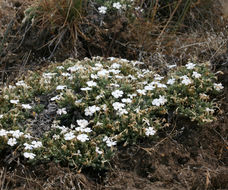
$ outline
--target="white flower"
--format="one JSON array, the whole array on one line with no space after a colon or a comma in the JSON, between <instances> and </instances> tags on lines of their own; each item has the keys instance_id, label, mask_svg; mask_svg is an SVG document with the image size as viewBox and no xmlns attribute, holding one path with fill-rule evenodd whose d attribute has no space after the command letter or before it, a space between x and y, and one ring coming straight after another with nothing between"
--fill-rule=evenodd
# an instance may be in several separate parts
<instances>
[{"instance_id":1,"label":"white flower","mask_svg":"<svg viewBox=\"0 0 228 190\"><path fill-rule=\"evenodd\" d=\"M108 7L102 6L98 8L99 13L104 14L106 14L107 8Z\"/></svg>"},{"instance_id":2,"label":"white flower","mask_svg":"<svg viewBox=\"0 0 228 190\"><path fill-rule=\"evenodd\" d=\"M60 136L55 134L54 134L52 138L55 140L61 139L60 138Z\"/></svg>"},{"instance_id":3,"label":"white flower","mask_svg":"<svg viewBox=\"0 0 228 190\"><path fill-rule=\"evenodd\" d=\"M128 94L127 96L131 98L132 100L132 98L137 96L138 95L134 93L132 94Z\"/></svg>"},{"instance_id":4,"label":"white flower","mask_svg":"<svg viewBox=\"0 0 228 190\"><path fill-rule=\"evenodd\" d=\"M56 96L51 98L50 100L52 101L59 100L61 99L60 95L56 95Z\"/></svg>"},{"instance_id":5,"label":"white flower","mask_svg":"<svg viewBox=\"0 0 228 190\"><path fill-rule=\"evenodd\" d=\"M213 115L214 111L215 110L208 108L207 107L205 111L208 113L212 113Z\"/></svg>"},{"instance_id":6,"label":"white flower","mask_svg":"<svg viewBox=\"0 0 228 190\"><path fill-rule=\"evenodd\" d=\"M98 76L95 74L91 74L91 78L94 79L98 79Z\"/></svg>"},{"instance_id":7,"label":"white flower","mask_svg":"<svg viewBox=\"0 0 228 190\"><path fill-rule=\"evenodd\" d=\"M81 88L82 91L89 91L93 89L89 87L84 87L86 88Z\"/></svg>"},{"instance_id":8,"label":"white flower","mask_svg":"<svg viewBox=\"0 0 228 190\"><path fill-rule=\"evenodd\" d=\"M131 75L128 75L127 77L132 80L137 80L137 78Z\"/></svg>"},{"instance_id":9,"label":"white flower","mask_svg":"<svg viewBox=\"0 0 228 190\"><path fill-rule=\"evenodd\" d=\"M96 95L96 100L98 100L103 97L105 96L102 94L97 96Z\"/></svg>"},{"instance_id":10,"label":"white flower","mask_svg":"<svg viewBox=\"0 0 228 190\"><path fill-rule=\"evenodd\" d=\"M101 108L105 111L107 110L107 106L108 105L104 104L100 106L102 107Z\"/></svg>"},{"instance_id":11,"label":"white flower","mask_svg":"<svg viewBox=\"0 0 228 190\"><path fill-rule=\"evenodd\" d=\"M109 148L110 147L114 146L118 143L116 141L108 140L107 139L106 144Z\"/></svg>"},{"instance_id":12,"label":"white flower","mask_svg":"<svg viewBox=\"0 0 228 190\"><path fill-rule=\"evenodd\" d=\"M171 85L175 83L175 79L173 77L172 79L168 79L167 84Z\"/></svg>"},{"instance_id":13,"label":"white flower","mask_svg":"<svg viewBox=\"0 0 228 190\"><path fill-rule=\"evenodd\" d=\"M154 90L155 88L155 86L154 86L150 84L150 85L145 86L144 89L149 91L150 90Z\"/></svg>"},{"instance_id":14,"label":"white flower","mask_svg":"<svg viewBox=\"0 0 228 190\"><path fill-rule=\"evenodd\" d=\"M128 114L128 111L126 109L122 109L125 107L125 104L118 102L116 102L112 104L115 111L116 109L117 111L117 115L122 116L120 115L127 114Z\"/></svg>"},{"instance_id":15,"label":"white flower","mask_svg":"<svg viewBox=\"0 0 228 190\"><path fill-rule=\"evenodd\" d=\"M0 138L2 136L6 136L8 133L6 130L2 129L0 131Z\"/></svg>"},{"instance_id":16,"label":"white flower","mask_svg":"<svg viewBox=\"0 0 228 190\"><path fill-rule=\"evenodd\" d=\"M160 106L160 102L159 99L155 99L152 101L152 105L156 106Z\"/></svg>"},{"instance_id":17,"label":"white flower","mask_svg":"<svg viewBox=\"0 0 228 190\"><path fill-rule=\"evenodd\" d=\"M118 59L115 57L108 57L107 59L111 61L116 60L114 59Z\"/></svg>"},{"instance_id":18,"label":"white flower","mask_svg":"<svg viewBox=\"0 0 228 190\"><path fill-rule=\"evenodd\" d=\"M77 150L77 155L82 156L81 153L81 151L79 150Z\"/></svg>"},{"instance_id":19,"label":"white flower","mask_svg":"<svg viewBox=\"0 0 228 190\"><path fill-rule=\"evenodd\" d=\"M67 140L71 140L75 138L75 136L73 132L68 132L70 133L66 133L64 136L64 139Z\"/></svg>"},{"instance_id":20,"label":"white flower","mask_svg":"<svg viewBox=\"0 0 228 190\"><path fill-rule=\"evenodd\" d=\"M148 136L153 136L156 132L153 127L148 127L150 128L147 128L145 133L147 137Z\"/></svg>"},{"instance_id":21,"label":"white flower","mask_svg":"<svg viewBox=\"0 0 228 190\"><path fill-rule=\"evenodd\" d=\"M185 65L188 70L192 70L195 66L195 64L194 64L190 62L191 63L189 63Z\"/></svg>"},{"instance_id":22,"label":"white flower","mask_svg":"<svg viewBox=\"0 0 228 190\"><path fill-rule=\"evenodd\" d=\"M53 121L53 125L52 123L51 128L56 129L60 129L60 127L56 121Z\"/></svg>"},{"instance_id":23,"label":"white flower","mask_svg":"<svg viewBox=\"0 0 228 190\"><path fill-rule=\"evenodd\" d=\"M164 105L167 101L168 100L164 98L166 97L159 95L159 98L158 99L154 99L152 102L152 105L157 106Z\"/></svg>"},{"instance_id":24,"label":"white flower","mask_svg":"<svg viewBox=\"0 0 228 190\"><path fill-rule=\"evenodd\" d=\"M75 130L79 132L83 132L88 133L92 132L92 130L90 128L86 127L76 127Z\"/></svg>"},{"instance_id":25,"label":"white flower","mask_svg":"<svg viewBox=\"0 0 228 190\"><path fill-rule=\"evenodd\" d=\"M121 85L113 83L112 83L110 83L110 86L113 86L117 88Z\"/></svg>"},{"instance_id":26,"label":"white flower","mask_svg":"<svg viewBox=\"0 0 228 190\"><path fill-rule=\"evenodd\" d=\"M215 90L219 91L223 89L224 88L222 84L220 82L219 84L215 83L214 82L214 86L213 84Z\"/></svg>"},{"instance_id":27,"label":"white flower","mask_svg":"<svg viewBox=\"0 0 228 190\"><path fill-rule=\"evenodd\" d=\"M43 146L41 141L32 141L31 143L34 149L35 148L39 148Z\"/></svg>"},{"instance_id":28,"label":"white flower","mask_svg":"<svg viewBox=\"0 0 228 190\"><path fill-rule=\"evenodd\" d=\"M62 66L58 66L55 68L60 69L64 69L64 67Z\"/></svg>"},{"instance_id":29,"label":"white flower","mask_svg":"<svg viewBox=\"0 0 228 190\"><path fill-rule=\"evenodd\" d=\"M144 78L144 74L142 74L138 72L137 73L137 77L138 79L143 78Z\"/></svg>"},{"instance_id":30,"label":"white flower","mask_svg":"<svg viewBox=\"0 0 228 190\"><path fill-rule=\"evenodd\" d=\"M122 71L115 69L110 69L109 72L115 74L116 75L120 73Z\"/></svg>"},{"instance_id":31,"label":"white flower","mask_svg":"<svg viewBox=\"0 0 228 190\"><path fill-rule=\"evenodd\" d=\"M135 7L136 12L137 11L141 9L141 7L139 6L137 7ZM131 0L131 1L132 1L133 0Z\"/></svg>"},{"instance_id":32,"label":"white flower","mask_svg":"<svg viewBox=\"0 0 228 190\"><path fill-rule=\"evenodd\" d=\"M23 81L18 81L16 84L16 86L19 86L28 87L26 83L22 80Z\"/></svg>"},{"instance_id":33,"label":"white flower","mask_svg":"<svg viewBox=\"0 0 228 190\"><path fill-rule=\"evenodd\" d=\"M202 75L197 72L193 71L193 72L192 76L196 78L200 78L201 76Z\"/></svg>"},{"instance_id":34,"label":"white flower","mask_svg":"<svg viewBox=\"0 0 228 190\"><path fill-rule=\"evenodd\" d=\"M113 7L119 10L122 6L118 1L117 3L113 3ZM122 61L122 60L121 59L121 61Z\"/></svg>"},{"instance_id":35,"label":"white flower","mask_svg":"<svg viewBox=\"0 0 228 190\"><path fill-rule=\"evenodd\" d=\"M116 102L112 104L114 109L117 110L123 109L125 106L125 104L118 102Z\"/></svg>"},{"instance_id":36,"label":"white flower","mask_svg":"<svg viewBox=\"0 0 228 190\"><path fill-rule=\"evenodd\" d=\"M178 65L173 64L175 65L167 65L168 68L171 69L177 66Z\"/></svg>"},{"instance_id":37,"label":"white flower","mask_svg":"<svg viewBox=\"0 0 228 190\"><path fill-rule=\"evenodd\" d=\"M78 99L80 100L76 100L75 103L77 105L81 103L82 103L82 99Z\"/></svg>"},{"instance_id":38,"label":"white flower","mask_svg":"<svg viewBox=\"0 0 228 190\"><path fill-rule=\"evenodd\" d=\"M113 63L111 66L111 68L115 69L119 69L121 66L121 65L117 63Z\"/></svg>"},{"instance_id":39,"label":"white flower","mask_svg":"<svg viewBox=\"0 0 228 190\"><path fill-rule=\"evenodd\" d=\"M36 155L34 153L24 152L24 154L23 154L25 158L34 159L34 158Z\"/></svg>"},{"instance_id":40,"label":"white flower","mask_svg":"<svg viewBox=\"0 0 228 190\"><path fill-rule=\"evenodd\" d=\"M26 147L23 149L28 150L32 150L33 149L33 145L26 143L22 144Z\"/></svg>"},{"instance_id":41,"label":"white flower","mask_svg":"<svg viewBox=\"0 0 228 190\"><path fill-rule=\"evenodd\" d=\"M167 88L167 86L166 85L159 82L153 82L151 83L157 85L158 88Z\"/></svg>"},{"instance_id":42,"label":"white flower","mask_svg":"<svg viewBox=\"0 0 228 190\"><path fill-rule=\"evenodd\" d=\"M93 87L97 86L97 83L93 81L88 81L87 84L89 87L92 87L95 86Z\"/></svg>"},{"instance_id":43,"label":"white flower","mask_svg":"<svg viewBox=\"0 0 228 190\"><path fill-rule=\"evenodd\" d=\"M137 89L139 90L136 90L139 94L144 95L146 95L146 90L144 89L140 90L142 89Z\"/></svg>"},{"instance_id":44,"label":"white flower","mask_svg":"<svg viewBox=\"0 0 228 190\"><path fill-rule=\"evenodd\" d=\"M89 128L87 127L82 129L81 128L81 132L89 133L93 131Z\"/></svg>"},{"instance_id":45,"label":"white flower","mask_svg":"<svg viewBox=\"0 0 228 190\"><path fill-rule=\"evenodd\" d=\"M115 78L118 79L123 79L124 77L119 75L115 75Z\"/></svg>"},{"instance_id":46,"label":"white flower","mask_svg":"<svg viewBox=\"0 0 228 190\"><path fill-rule=\"evenodd\" d=\"M15 89L17 87L10 85L9 84L9 89Z\"/></svg>"},{"instance_id":47,"label":"white flower","mask_svg":"<svg viewBox=\"0 0 228 190\"><path fill-rule=\"evenodd\" d=\"M180 77L182 79L181 83L187 85L191 84L193 82L185 75Z\"/></svg>"},{"instance_id":48,"label":"white flower","mask_svg":"<svg viewBox=\"0 0 228 190\"><path fill-rule=\"evenodd\" d=\"M89 140L88 135L84 134L81 134L77 136L77 139L82 142L86 142L85 141Z\"/></svg>"},{"instance_id":49,"label":"white flower","mask_svg":"<svg viewBox=\"0 0 228 190\"><path fill-rule=\"evenodd\" d=\"M19 100L10 100L10 103L14 104L18 104L19 102Z\"/></svg>"},{"instance_id":50,"label":"white flower","mask_svg":"<svg viewBox=\"0 0 228 190\"><path fill-rule=\"evenodd\" d=\"M14 131L13 130L9 131L10 135L11 133L13 137L18 138L24 134L25 133L18 131L20 130L16 130Z\"/></svg>"},{"instance_id":51,"label":"white flower","mask_svg":"<svg viewBox=\"0 0 228 190\"><path fill-rule=\"evenodd\" d=\"M57 112L58 115L67 114L66 108L61 108L63 109L58 109Z\"/></svg>"},{"instance_id":52,"label":"white flower","mask_svg":"<svg viewBox=\"0 0 228 190\"><path fill-rule=\"evenodd\" d=\"M89 106L89 107L85 109L85 115L88 116L92 116L96 111L100 111L100 107L98 107L94 105L95 106Z\"/></svg>"},{"instance_id":53,"label":"white flower","mask_svg":"<svg viewBox=\"0 0 228 190\"><path fill-rule=\"evenodd\" d=\"M70 128L68 128L64 126L58 126L55 128L59 128L61 130L61 134L67 133L69 129Z\"/></svg>"},{"instance_id":54,"label":"white flower","mask_svg":"<svg viewBox=\"0 0 228 190\"><path fill-rule=\"evenodd\" d=\"M24 135L25 138L30 139L33 137L28 133Z\"/></svg>"},{"instance_id":55,"label":"white flower","mask_svg":"<svg viewBox=\"0 0 228 190\"><path fill-rule=\"evenodd\" d=\"M112 95L116 98L122 97L123 95L123 91L117 90L116 90L112 92Z\"/></svg>"},{"instance_id":56,"label":"white flower","mask_svg":"<svg viewBox=\"0 0 228 190\"><path fill-rule=\"evenodd\" d=\"M114 141L110 138L106 136L103 138L103 142L106 142L106 145L109 147L114 146L118 143L115 141Z\"/></svg>"},{"instance_id":57,"label":"white flower","mask_svg":"<svg viewBox=\"0 0 228 190\"><path fill-rule=\"evenodd\" d=\"M128 111L125 109L120 109L117 111L117 115L121 116L125 114L128 114Z\"/></svg>"},{"instance_id":58,"label":"white flower","mask_svg":"<svg viewBox=\"0 0 228 190\"><path fill-rule=\"evenodd\" d=\"M67 71L73 72L78 71L81 67L82 69L82 67L75 65L73 66L68 68Z\"/></svg>"},{"instance_id":59,"label":"white flower","mask_svg":"<svg viewBox=\"0 0 228 190\"><path fill-rule=\"evenodd\" d=\"M97 71L101 70L103 68L97 67L92 67L92 70Z\"/></svg>"},{"instance_id":60,"label":"white flower","mask_svg":"<svg viewBox=\"0 0 228 190\"><path fill-rule=\"evenodd\" d=\"M72 75L69 73L62 73L61 75L65 77L70 77Z\"/></svg>"},{"instance_id":61,"label":"white flower","mask_svg":"<svg viewBox=\"0 0 228 190\"><path fill-rule=\"evenodd\" d=\"M137 113L139 113L140 109L140 105L139 107L137 107L134 111Z\"/></svg>"},{"instance_id":62,"label":"white flower","mask_svg":"<svg viewBox=\"0 0 228 190\"><path fill-rule=\"evenodd\" d=\"M87 120L83 119L79 120L77 120L77 124L81 127L83 128L88 126L89 122Z\"/></svg>"},{"instance_id":63,"label":"white flower","mask_svg":"<svg viewBox=\"0 0 228 190\"><path fill-rule=\"evenodd\" d=\"M155 74L155 76L154 80L158 80L159 81L163 79L165 77L160 76L159 74Z\"/></svg>"},{"instance_id":64,"label":"white flower","mask_svg":"<svg viewBox=\"0 0 228 190\"><path fill-rule=\"evenodd\" d=\"M144 85L148 84L148 81L141 81L143 82L139 82L139 84L143 84ZM154 82L150 83L153 84L153 83Z\"/></svg>"},{"instance_id":65,"label":"white flower","mask_svg":"<svg viewBox=\"0 0 228 190\"><path fill-rule=\"evenodd\" d=\"M168 100L164 98L166 97L159 95L159 99L160 105L164 105L167 101Z\"/></svg>"},{"instance_id":66,"label":"white flower","mask_svg":"<svg viewBox=\"0 0 228 190\"><path fill-rule=\"evenodd\" d=\"M95 66L100 69L104 67L103 66L101 63L96 63Z\"/></svg>"},{"instance_id":67,"label":"white flower","mask_svg":"<svg viewBox=\"0 0 228 190\"><path fill-rule=\"evenodd\" d=\"M56 88L56 90L62 90L68 87L64 85L58 85Z\"/></svg>"},{"instance_id":68,"label":"white flower","mask_svg":"<svg viewBox=\"0 0 228 190\"><path fill-rule=\"evenodd\" d=\"M0 119L2 119L4 115L2 114L0 114Z\"/></svg>"},{"instance_id":69,"label":"white flower","mask_svg":"<svg viewBox=\"0 0 228 190\"><path fill-rule=\"evenodd\" d=\"M109 73L109 71L105 69L101 69L103 70L98 71L97 75L100 77L104 77L108 75Z\"/></svg>"},{"instance_id":70,"label":"white flower","mask_svg":"<svg viewBox=\"0 0 228 190\"><path fill-rule=\"evenodd\" d=\"M151 72L149 69L142 69L143 75L147 74ZM156 77L160 77L160 75L156 74L155 73L155 77L158 76Z\"/></svg>"},{"instance_id":71,"label":"white flower","mask_svg":"<svg viewBox=\"0 0 228 190\"><path fill-rule=\"evenodd\" d=\"M8 142L7 143L8 145L13 146L16 144L17 144L17 142L15 138L9 138Z\"/></svg>"},{"instance_id":72,"label":"white flower","mask_svg":"<svg viewBox=\"0 0 228 190\"><path fill-rule=\"evenodd\" d=\"M43 73L43 77L46 79L53 79L51 78L57 74L58 73Z\"/></svg>"},{"instance_id":73,"label":"white flower","mask_svg":"<svg viewBox=\"0 0 228 190\"><path fill-rule=\"evenodd\" d=\"M132 99L128 98L123 98L121 101L124 103L132 103Z\"/></svg>"},{"instance_id":74,"label":"white flower","mask_svg":"<svg viewBox=\"0 0 228 190\"><path fill-rule=\"evenodd\" d=\"M121 58L120 61L121 62L123 62L128 63L129 61L129 60ZM119 4L120 5L119 1L117 4L118 5Z\"/></svg>"},{"instance_id":75,"label":"white flower","mask_svg":"<svg viewBox=\"0 0 228 190\"><path fill-rule=\"evenodd\" d=\"M136 61L131 61L131 63L135 68L135 65L144 65L144 62Z\"/></svg>"},{"instance_id":76,"label":"white flower","mask_svg":"<svg viewBox=\"0 0 228 190\"><path fill-rule=\"evenodd\" d=\"M134 8L136 9L134 10L142 12L145 10L143 9L139 6ZM133 0L130 1L133 2Z\"/></svg>"},{"instance_id":77,"label":"white flower","mask_svg":"<svg viewBox=\"0 0 228 190\"><path fill-rule=\"evenodd\" d=\"M33 107L28 104L22 104L22 107L25 109L33 109L31 108Z\"/></svg>"},{"instance_id":78,"label":"white flower","mask_svg":"<svg viewBox=\"0 0 228 190\"><path fill-rule=\"evenodd\" d=\"M99 146L98 148L97 146L95 151L99 154L102 154L104 152L100 151Z\"/></svg>"},{"instance_id":79,"label":"white flower","mask_svg":"<svg viewBox=\"0 0 228 190\"><path fill-rule=\"evenodd\" d=\"M106 142L109 138L106 136L103 138L103 142Z\"/></svg>"}]
</instances>

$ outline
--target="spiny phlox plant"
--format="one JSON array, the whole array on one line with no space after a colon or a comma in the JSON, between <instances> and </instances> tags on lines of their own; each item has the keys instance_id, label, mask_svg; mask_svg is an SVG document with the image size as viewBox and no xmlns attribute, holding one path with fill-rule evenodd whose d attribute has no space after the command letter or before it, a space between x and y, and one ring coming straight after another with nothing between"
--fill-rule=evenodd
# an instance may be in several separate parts
<instances>
[{"instance_id":1,"label":"spiny phlox plant","mask_svg":"<svg viewBox=\"0 0 228 190\"><path fill-rule=\"evenodd\" d=\"M138 3L134 0L102 0L98 0L94 1L99 5L98 9L99 13L105 15L109 10L109 12L112 11L117 12L115 11L122 13L128 10L134 8L137 12L138 10L142 11L144 10L139 7L140 6L136 6L137 4Z\"/></svg>"},{"instance_id":2,"label":"spiny phlox plant","mask_svg":"<svg viewBox=\"0 0 228 190\"><path fill-rule=\"evenodd\" d=\"M140 139L154 139L158 130L169 126L170 115L186 117L201 124L215 121L214 112L219 109L213 98L217 93L221 93L223 87L220 83L216 83L216 75L211 71L209 63L199 64L191 62L184 66L178 67L174 65L167 66L169 71L167 76L162 76L149 69L141 62L111 57L107 59L95 56L92 60L87 58L81 61L69 59L62 63L53 63L43 72L31 72L24 80L20 80L13 85L5 86L2 90L0 98L0 151L9 150L17 152L25 159L32 163L54 161L68 164L75 167L79 170L84 167L104 168L118 147L136 143ZM50 128L37 136L31 121L42 113L47 104L56 104L57 106ZM47 103L42 103L41 97L45 97Z\"/></svg>"}]
</instances>

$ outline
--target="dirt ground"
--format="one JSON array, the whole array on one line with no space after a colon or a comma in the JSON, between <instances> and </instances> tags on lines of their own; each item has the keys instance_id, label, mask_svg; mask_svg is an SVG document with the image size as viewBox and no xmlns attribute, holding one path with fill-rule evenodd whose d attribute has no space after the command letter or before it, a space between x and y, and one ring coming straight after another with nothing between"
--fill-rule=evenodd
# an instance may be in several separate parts
<instances>
[{"instance_id":1,"label":"dirt ground","mask_svg":"<svg viewBox=\"0 0 228 190\"><path fill-rule=\"evenodd\" d=\"M215 66L215 71L222 70L225 74L218 77L225 87L224 93L216 97L221 104L221 110L217 121L210 125L200 126L183 118L177 118L172 127L159 131L159 138L152 142L139 142L139 144L125 147L119 147L118 152L110 163L110 170L103 172L96 171L89 169L76 174L72 169L52 163L45 165L33 166L23 163L16 159L11 161L10 158L0 158L0 189L4 190L9 189L16 190L29 189L27 190L40 189L50 190L65 189L73 189L130 190L180 190L184 189L195 190L207 189L213 190L218 189L223 190L228 189L228 103L228 64L227 66L228 57L223 50L224 48L215 44L221 39L211 36L211 42L207 43L203 50L201 49L199 54L205 58L209 54ZM23 17L23 12L28 5L30 1L16 0L0 0L0 47L3 51L0 51L0 82L12 81L15 77L28 70L37 69L47 64L46 60L35 54L31 49L10 51L12 46L21 46L20 42L13 41ZM216 54L208 46L213 43ZM11 42L11 44L6 43L1 47L3 40ZM181 42L176 42L175 47ZM224 34L222 38L228 38ZM6 33L9 29L9 35ZM184 45L179 46L182 49Z\"/></svg>"}]
</instances>

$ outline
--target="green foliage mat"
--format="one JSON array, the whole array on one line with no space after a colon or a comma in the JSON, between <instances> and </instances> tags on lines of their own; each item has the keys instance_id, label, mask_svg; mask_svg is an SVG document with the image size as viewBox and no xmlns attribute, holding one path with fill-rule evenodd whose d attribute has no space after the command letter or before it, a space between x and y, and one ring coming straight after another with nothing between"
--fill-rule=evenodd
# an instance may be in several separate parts
<instances>
[{"instance_id":1,"label":"green foliage mat","mask_svg":"<svg viewBox=\"0 0 228 190\"><path fill-rule=\"evenodd\" d=\"M151 139L156 138L156 133L159 129L169 127L173 117L184 116L200 124L209 123L216 119L214 115L219 108L213 98L217 94L223 89L222 85L216 83L216 75L211 71L208 63L199 64L195 62L190 62L184 66L178 67L174 65L166 66L169 71L167 76L161 76L148 68L141 62L115 58L111 57L107 59L95 56L92 60L87 58L81 61L69 59L61 63L53 63L42 72L31 72L26 77L22 78L15 84L3 88L0 98L0 151L10 150L21 155L21 159L25 159L32 163L53 161L68 164L79 170L85 167L92 167L101 169L107 167L107 163L118 147L136 143L140 139Z\"/></svg>"}]
</instances>

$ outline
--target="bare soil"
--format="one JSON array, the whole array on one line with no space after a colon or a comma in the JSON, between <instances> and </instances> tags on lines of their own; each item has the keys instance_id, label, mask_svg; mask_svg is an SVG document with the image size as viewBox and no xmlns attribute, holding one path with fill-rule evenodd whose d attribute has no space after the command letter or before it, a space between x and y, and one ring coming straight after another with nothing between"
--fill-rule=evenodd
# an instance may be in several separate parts
<instances>
[{"instance_id":1,"label":"bare soil","mask_svg":"<svg viewBox=\"0 0 228 190\"><path fill-rule=\"evenodd\" d=\"M66 166L61 166L53 163L47 164L42 164L33 166L25 163L21 163L17 157L13 159L0 157L0 188L4 190L9 189L16 190L29 189L27 190L40 189L50 190L65 189L74 189L135 190L139 189L146 190L180 190L185 189L194 190L209 189L213 190L218 189L228 189L228 105L227 99L228 97L228 55L222 50L223 48L215 43L216 37L211 37L212 41L205 46L201 39L198 46L188 46L191 48L198 48L197 53L204 60L208 58L213 62L215 72L219 70L223 71L225 75L219 75L219 79L225 87L224 93L216 97L222 106L217 121L210 125L200 126L184 118L176 118L171 127L160 131L157 139L152 142L146 141L139 142L138 144L125 147L120 147L116 155L110 163L110 170L106 171L95 171L91 169L83 170L80 174ZM34 51L35 47L40 45L45 42L34 37L34 41L31 40L36 31L29 34L22 44L21 41L23 34L19 30L21 22L23 18L23 12L28 5L30 1L16 0L0 1L0 43L5 38L6 42L0 52L0 82L14 81L15 77L29 70L36 70L48 64L47 59L42 59L47 53L43 51ZM72 52L65 49L54 58L60 60L70 56ZM176 60L184 45L179 45L180 50L171 59ZM211 43L215 45L214 50L207 45ZM177 45L181 43L176 41L174 45L177 49ZM222 37L227 39L227 35ZM188 43L193 44L193 40ZM38 40L40 44L35 44Z\"/></svg>"}]
</instances>

